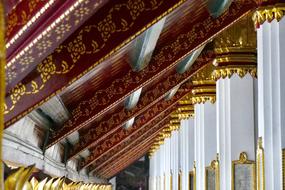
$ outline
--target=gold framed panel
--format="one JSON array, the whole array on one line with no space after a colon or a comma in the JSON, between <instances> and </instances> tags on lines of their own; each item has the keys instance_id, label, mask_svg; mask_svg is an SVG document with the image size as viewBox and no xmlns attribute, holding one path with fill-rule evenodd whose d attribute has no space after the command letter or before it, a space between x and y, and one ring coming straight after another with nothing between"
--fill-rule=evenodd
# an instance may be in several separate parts
<instances>
[{"instance_id":1,"label":"gold framed panel","mask_svg":"<svg viewBox=\"0 0 285 190\"><path fill-rule=\"evenodd\" d=\"M196 168L195 163L194 161L194 166L193 170L189 172L189 184L187 185L189 185L188 189L191 190L196 190Z\"/></svg>"},{"instance_id":2,"label":"gold framed panel","mask_svg":"<svg viewBox=\"0 0 285 190\"><path fill-rule=\"evenodd\" d=\"M285 189L285 149L282 149L282 173L283 185L283 189Z\"/></svg>"},{"instance_id":3,"label":"gold framed panel","mask_svg":"<svg viewBox=\"0 0 285 190\"><path fill-rule=\"evenodd\" d=\"M166 188L166 176L164 172L163 179L163 184L165 190Z\"/></svg>"},{"instance_id":4,"label":"gold framed panel","mask_svg":"<svg viewBox=\"0 0 285 190\"><path fill-rule=\"evenodd\" d=\"M217 160L213 160L211 163L211 165L205 168L205 190L219 190L220 188L220 182L219 163L218 158Z\"/></svg>"},{"instance_id":5,"label":"gold framed panel","mask_svg":"<svg viewBox=\"0 0 285 190\"><path fill-rule=\"evenodd\" d=\"M257 145L258 143L256 154L256 174L257 190L265 190L265 178L264 157L264 153L262 137L260 137L259 136Z\"/></svg>"},{"instance_id":6,"label":"gold framed panel","mask_svg":"<svg viewBox=\"0 0 285 190\"><path fill-rule=\"evenodd\" d=\"M183 171L179 170L178 179L178 190L182 190L182 172Z\"/></svg>"},{"instance_id":7,"label":"gold framed panel","mask_svg":"<svg viewBox=\"0 0 285 190\"><path fill-rule=\"evenodd\" d=\"M173 188L173 174L171 170L170 179L170 190L174 189Z\"/></svg>"},{"instance_id":8,"label":"gold framed panel","mask_svg":"<svg viewBox=\"0 0 285 190\"><path fill-rule=\"evenodd\" d=\"M232 178L231 176L232 182L232 190L255 190L256 188L256 172L255 161L248 160L248 157L246 153L245 152L242 152L241 154L240 152L240 156L239 160L236 160L232 161Z\"/></svg>"}]
</instances>

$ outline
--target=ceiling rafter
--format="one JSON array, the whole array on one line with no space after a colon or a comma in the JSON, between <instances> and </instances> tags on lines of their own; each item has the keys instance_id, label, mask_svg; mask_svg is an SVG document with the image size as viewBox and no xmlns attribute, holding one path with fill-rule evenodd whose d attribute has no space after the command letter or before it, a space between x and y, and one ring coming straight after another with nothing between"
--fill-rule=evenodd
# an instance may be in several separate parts
<instances>
[{"instance_id":1,"label":"ceiling rafter","mask_svg":"<svg viewBox=\"0 0 285 190\"><path fill-rule=\"evenodd\" d=\"M122 159L121 158L128 154L130 154L132 152L140 150L138 147L142 145L143 143L147 143L146 139L145 141L144 139L137 147L131 147L131 149L125 152L124 152L117 157L117 159L113 158L108 164L104 165L104 167L101 167L100 170L96 170L97 173L103 173L101 172L105 170L110 166L114 164L114 163L122 161ZM157 124L154 123L153 125L156 126L161 129L161 131L166 127L168 126L170 119L171 118L166 118L164 119L163 120L163 121ZM154 141L156 137L157 136L152 136L152 140L151 138L149 141L153 141L154 143Z\"/></svg>"},{"instance_id":2,"label":"ceiling rafter","mask_svg":"<svg viewBox=\"0 0 285 190\"><path fill-rule=\"evenodd\" d=\"M135 161L144 155L150 148L154 141L155 140L148 142L142 146L138 147L139 149L139 150L137 149L133 151L131 151L127 154L122 157L120 162L115 162L111 164L115 164L117 167L115 168L110 165L101 173L99 171L101 177L102 176L105 178L110 178L108 177L113 176L117 173L121 171Z\"/></svg>"},{"instance_id":3,"label":"ceiling rafter","mask_svg":"<svg viewBox=\"0 0 285 190\"><path fill-rule=\"evenodd\" d=\"M172 112L171 106L165 110L161 107L159 107L157 111L161 113L161 114L157 113L156 111L150 110L146 113L147 117L141 117L137 120L132 128L128 130L121 128L117 131L119 132L115 132L106 138L103 142L99 143L92 149L90 149L91 154L85 160L80 163L81 168L84 168L88 166L98 159L106 153L120 144L125 140L130 136L134 135L154 121L158 121L164 117L164 114L168 115ZM107 146L109 143L110 147Z\"/></svg>"},{"instance_id":4,"label":"ceiling rafter","mask_svg":"<svg viewBox=\"0 0 285 190\"><path fill-rule=\"evenodd\" d=\"M90 171L93 172L99 171L101 169L106 167L111 163L114 161L119 159L119 157L120 157L128 152L129 152L129 150L140 145L142 142L149 141L156 137L156 136L169 122L170 120L166 115L165 118L161 119L158 123L153 122L150 126L152 126L148 131L139 137L138 138L134 137L129 140L133 142L130 142L127 146L122 149L119 149L114 151L112 156L108 157L105 158L96 162L91 166L89 167L91 168Z\"/></svg>"},{"instance_id":5,"label":"ceiling rafter","mask_svg":"<svg viewBox=\"0 0 285 190\"><path fill-rule=\"evenodd\" d=\"M7 30L6 34L7 38L6 46L7 50L7 60L6 75L8 76L6 82L7 83L6 92L8 92L18 84L44 59L50 54L83 23L94 13L100 9L107 1L92 0L79 2L75 0L66 1L58 0L34 1L31 6L31 0L21 0L7 15L7 20L13 20L17 19L17 22L8 22ZM78 11L83 9L86 12L78 14ZM61 31L57 30L59 26L62 30Z\"/></svg>"},{"instance_id":6,"label":"ceiling rafter","mask_svg":"<svg viewBox=\"0 0 285 190\"><path fill-rule=\"evenodd\" d=\"M81 168L85 168L103 156L109 151L122 143L126 140L131 136L136 134L138 131L142 130L155 120L155 124L160 121L165 114L171 114L173 106L176 106L176 103L186 95L191 92L192 86L192 82L188 81L181 86L181 90L176 93L173 98L167 101L163 99L148 109L141 115L138 118L135 122L134 126L130 129L126 131L122 127L112 133L103 140L105 141L100 141L94 145L93 151L91 148L91 153L88 158L81 163ZM107 146L110 144L111 148Z\"/></svg>"},{"instance_id":7,"label":"ceiling rafter","mask_svg":"<svg viewBox=\"0 0 285 190\"><path fill-rule=\"evenodd\" d=\"M5 99L6 103L5 116L5 126L7 127L47 100L78 79L90 71L99 64L108 58L152 25L184 3L186 0L170 0L156 1L142 0L143 7L138 10L138 7L133 5L133 1L123 0L109 1L84 23L81 27L66 40L50 55L45 59L29 74L33 75L24 78L25 83L19 83L12 90L8 92ZM18 99L14 99L16 90L20 88L25 91L20 94L16 94ZM52 68L53 70L46 70Z\"/></svg>"},{"instance_id":8,"label":"ceiling rafter","mask_svg":"<svg viewBox=\"0 0 285 190\"><path fill-rule=\"evenodd\" d=\"M83 130L86 132L81 137L82 140L79 140L79 143L75 145L75 146L71 152L69 157L70 159L75 156L82 151L95 145L104 138L111 133L112 133L125 124L128 120L141 114L155 104L160 100L165 97L166 94L178 84L182 83L189 79L193 73L194 73L199 69L206 63L210 61L215 57L212 51L204 51L201 55L197 61L193 66L192 69L182 74L177 73L174 70L173 74L167 75L166 77L162 78L160 82L151 89L146 92L141 98L137 106L133 109L128 111L121 107L120 110L115 110L111 115L106 117L100 121L92 124L93 127L87 129L89 130Z\"/></svg>"},{"instance_id":9,"label":"ceiling rafter","mask_svg":"<svg viewBox=\"0 0 285 190\"><path fill-rule=\"evenodd\" d=\"M205 18L201 18L202 22L200 22L195 25L191 25L192 30L186 30L186 33L182 33L172 40L166 46L159 48L154 54L150 62L150 66L138 73L136 73L130 70L127 74L120 78L115 79L112 85L102 90L109 96L104 97L104 106L101 101L99 97L103 95L100 89L100 95L96 93L93 97L78 105L76 109L72 113L72 118L68 121L65 124L60 130L53 133L49 145L50 146L60 141L60 140L74 131L80 129L112 108L136 90L148 84L153 80L163 75L167 71L174 68L177 62L186 55L190 54L194 49L198 47L203 43L210 39L226 27L234 23L238 18L242 16L256 4L247 1L243 3L237 2L233 2L228 12L216 19L209 16L209 13L204 13L206 14ZM119 85L120 81L124 81L124 85ZM207 23L207 28L204 28L204 22ZM186 36L196 36L195 41L194 38ZM184 46L177 46L183 42ZM194 35L198 33L202 35ZM118 92L115 94L112 92ZM88 112L84 111L88 110Z\"/></svg>"}]
</instances>

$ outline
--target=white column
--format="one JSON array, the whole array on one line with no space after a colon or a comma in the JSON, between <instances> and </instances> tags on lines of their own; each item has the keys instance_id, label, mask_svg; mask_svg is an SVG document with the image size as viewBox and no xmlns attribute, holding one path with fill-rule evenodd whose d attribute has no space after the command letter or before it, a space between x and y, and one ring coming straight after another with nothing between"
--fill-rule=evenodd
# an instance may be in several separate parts
<instances>
[{"instance_id":1,"label":"white column","mask_svg":"<svg viewBox=\"0 0 285 190\"><path fill-rule=\"evenodd\" d=\"M181 154L180 162L181 161L182 180L182 190L188 190L188 176L189 172L188 167L188 147L187 149L188 144L187 127L187 120L182 120L181 123L180 132L181 146L180 150Z\"/></svg>"},{"instance_id":2,"label":"white column","mask_svg":"<svg viewBox=\"0 0 285 190\"><path fill-rule=\"evenodd\" d=\"M197 167L196 180L197 190L205 190L205 167L210 165L211 161L215 159L217 151L216 130L216 105L209 102L204 103L206 104L195 104L194 108L195 114L195 141L196 169Z\"/></svg>"},{"instance_id":3,"label":"white column","mask_svg":"<svg viewBox=\"0 0 285 190\"><path fill-rule=\"evenodd\" d=\"M170 172L171 164L170 159L171 155L170 146L171 145L170 138L166 138L165 141L165 145L166 147L165 152L166 150L165 158L166 162L165 160L165 178L166 176L165 190L171 190L170 186L171 170Z\"/></svg>"},{"instance_id":4,"label":"white column","mask_svg":"<svg viewBox=\"0 0 285 190\"><path fill-rule=\"evenodd\" d=\"M150 157L149 162L149 187L148 185L149 190L154 190L153 185L153 178L154 174L154 170L153 166L154 168L153 163L153 157L154 156Z\"/></svg>"},{"instance_id":5,"label":"white column","mask_svg":"<svg viewBox=\"0 0 285 190\"><path fill-rule=\"evenodd\" d=\"M178 145L178 131L174 131L172 132L171 141L171 155L172 161L171 165L172 177L172 186L173 184L172 190L178 190L178 174L179 170L178 165L178 156L179 152Z\"/></svg>"},{"instance_id":6,"label":"white column","mask_svg":"<svg viewBox=\"0 0 285 190\"><path fill-rule=\"evenodd\" d=\"M246 152L248 156L249 160L255 160L255 146L254 123L254 78L249 74L241 78L235 73L231 78L219 79L217 82L216 92L217 102L217 111L218 141L218 149L220 156L220 182L221 190L227 190L232 189L231 184L231 178L232 160L239 160L239 154L242 152Z\"/></svg>"},{"instance_id":7,"label":"white column","mask_svg":"<svg viewBox=\"0 0 285 190\"><path fill-rule=\"evenodd\" d=\"M187 130L188 144L187 142L188 148L187 146L188 150L188 160L187 158L188 166L188 171L193 171L193 169L195 158L195 142L194 138L195 140L194 129L194 120L195 119L191 118L187 120L187 128L188 132Z\"/></svg>"},{"instance_id":8,"label":"white column","mask_svg":"<svg viewBox=\"0 0 285 190\"><path fill-rule=\"evenodd\" d=\"M257 29L258 59L258 98L259 96L258 105L258 131L259 137L262 137L265 156L265 181L266 189L282 189L282 149L285 148L285 132L284 128L285 124L285 50L285 19L283 18L278 22L274 19L271 23L265 22Z\"/></svg>"}]
</instances>

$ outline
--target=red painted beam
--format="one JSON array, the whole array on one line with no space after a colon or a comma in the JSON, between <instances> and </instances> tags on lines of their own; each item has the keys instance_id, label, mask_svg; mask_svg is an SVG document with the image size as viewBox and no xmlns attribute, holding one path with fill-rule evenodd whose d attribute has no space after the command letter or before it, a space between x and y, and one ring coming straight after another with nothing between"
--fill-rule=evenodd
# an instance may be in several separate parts
<instances>
[{"instance_id":1,"label":"red painted beam","mask_svg":"<svg viewBox=\"0 0 285 190\"><path fill-rule=\"evenodd\" d=\"M107 2L106 0L97 1L97 0L84 1L72 0L65 1L61 0L47 0L43 1L27 0L21 0L8 14L7 31L6 29L7 36L6 43L7 51L6 80L6 93L8 94L15 86L21 82L26 84L27 80L21 81L36 68L38 64L56 49L63 41L80 27L80 25Z\"/></svg>"},{"instance_id":2,"label":"red painted beam","mask_svg":"<svg viewBox=\"0 0 285 190\"><path fill-rule=\"evenodd\" d=\"M82 151L95 145L107 136L113 133L123 126L127 121L133 117L140 115L154 105L159 101L174 87L184 82L189 79L191 75L195 72L205 63L209 61L214 57L213 52L209 51L210 52L203 52L199 59L195 64L194 68L183 74L179 74L174 71L173 70L173 74L165 76L161 81L153 85L153 88L149 90L141 97L139 102L137 106L131 110L127 110L123 107L113 111L110 115L106 115L104 118L98 121L91 124L95 127L90 127L83 131L87 132L81 136L78 144L76 144L70 155L69 159L70 158L74 157ZM51 140L49 145L52 145L57 141ZM189 87L185 87L186 90Z\"/></svg>"},{"instance_id":3,"label":"red painted beam","mask_svg":"<svg viewBox=\"0 0 285 190\"><path fill-rule=\"evenodd\" d=\"M149 142L142 147L139 147L140 149L130 153L122 157L120 162L112 163L112 165L109 165L108 168L101 173L98 174L101 176L107 179L115 175L132 164L132 163L140 158L149 150L152 145L154 141L154 140L150 142Z\"/></svg>"},{"instance_id":4,"label":"red painted beam","mask_svg":"<svg viewBox=\"0 0 285 190\"><path fill-rule=\"evenodd\" d=\"M102 157L98 160L93 163L92 167L94 168L89 171L91 172L95 171L95 173L101 169L107 167L108 164L116 160L118 160L119 157L126 154L131 148L137 147L143 142L149 141L155 137L160 131L161 133L162 128L169 123L169 119L164 118L161 122L160 122L150 128L147 132L143 133L139 136L138 137L136 136L131 137L130 140L126 141L127 142L109 152L108 154Z\"/></svg>"},{"instance_id":5,"label":"red painted beam","mask_svg":"<svg viewBox=\"0 0 285 190\"><path fill-rule=\"evenodd\" d=\"M149 120L146 118L142 118L143 122L147 122L146 123L142 125L138 124L142 121L140 119L136 122L135 123L132 129L129 129L129 131L122 129L119 130L117 134L115 131L115 133L107 137L106 139L90 150L91 153L84 161L80 162L80 164L81 168L85 168L90 165L97 160L102 156L103 156L107 153L112 149L115 148L121 144L125 140L136 134L137 132L147 126L154 121L158 122L159 121L164 118L164 114L168 115L174 110L170 107L162 113L162 115L155 113L153 114L158 115L160 115ZM161 112L161 111L162 110L158 111Z\"/></svg>"},{"instance_id":6,"label":"red painted beam","mask_svg":"<svg viewBox=\"0 0 285 190\"><path fill-rule=\"evenodd\" d=\"M139 146L141 146L146 143L155 139L155 136L152 136L152 138L143 140L138 146L131 147L131 149L128 149L122 152L117 159L114 158L110 160L111 161L106 164L105 163L102 167L101 165L99 171L97 168L96 172L99 173L100 173L107 168L112 165L116 164L116 163L121 161L121 157L123 157L128 154L135 151L139 151L140 150ZM169 118L165 118L160 122L155 124L154 122L153 125L154 126L160 128L161 130L166 126L169 124Z\"/></svg>"},{"instance_id":7,"label":"red painted beam","mask_svg":"<svg viewBox=\"0 0 285 190\"><path fill-rule=\"evenodd\" d=\"M207 11L205 18L201 18L201 21L195 25L191 26L192 30L185 31L173 39L169 39L169 44L161 48L158 48L151 60L149 66L142 71L138 73L131 70L120 78L115 79L111 85L102 89L97 90L92 97L88 98L84 102L79 104L72 112L72 118L67 122L64 125L60 130L53 133L49 145L55 144L68 135L77 130L87 125L111 109L139 88L147 85L157 78L162 76L168 71L175 68L177 62L193 51L197 46L213 37L226 27L230 25L254 6L254 4L247 1L243 3L237 2L233 2L228 12L217 19L210 17ZM206 23L207 28L203 27ZM192 38L188 36L197 36ZM194 35L196 34L204 34L202 35Z\"/></svg>"},{"instance_id":8,"label":"red painted beam","mask_svg":"<svg viewBox=\"0 0 285 190\"><path fill-rule=\"evenodd\" d=\"M147 110L141 115L137 118L133 126L128 130L126 130L121 127L117 130L110 134L103 140L96 143L91 150L91 155L85 159L81 164L81 168L84 168L88 166L105 154L113 148L117 146L131 136L136 134L136 133L144 128L154 121L159 122L162 116L164 119L164 114L170 114L173 110L173 106L175 106L177 102L191 91L191 84L192 83L188 82L182 85L181 89L186 89L184 90L178 91L172 99L168 101L166 101L163 99L159 102ZM91 136L84 138L91 139ZM94 134L91 130L90 135L91 135Z\"/></svg>"},{"instance_id":9,"label":"red painted beam","mask_svg":"<svg viewBox=\"0 0 285 190\"><path fill-rule=\"evenodd\" d=\"M11 90L6 94L5 125L6 127L12 124L35 108L43 103L69 85L81 77L113 54L164 16L171 12L177 7L182 4L185 0L167 0L155 1L143 0L139 1L119 0L114 1L110 1L101 8L75 32L66 40L50 55L34 68L34 70ZM66 127L72 122L76 122L77 115L73 115L72 119L64 126ZM115 98L115 102L107 102L111 106L119 99L123 96L120 94ZM33 58L43 51L35 52L36 48L34 48L31 57ZM105 105L101 107L98 105L95 110L104 110ZM130 85L126 90L134 89L134 85ZM114 88L114 92L118 90L116 85L108 89ZM24 56L30 56L28 51ZM118 80L113 82L117 84ZM47 41L44 41L47 46ZM99 95L95 94L96 98Z\"/></svg>"}]
</instances>

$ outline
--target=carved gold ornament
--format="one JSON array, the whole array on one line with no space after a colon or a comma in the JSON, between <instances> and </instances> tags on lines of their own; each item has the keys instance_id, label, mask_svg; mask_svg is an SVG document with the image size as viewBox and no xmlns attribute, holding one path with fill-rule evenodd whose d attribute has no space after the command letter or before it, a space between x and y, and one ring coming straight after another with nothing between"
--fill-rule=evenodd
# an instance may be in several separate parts
<instances>
[{"instance_id":1,"label":"carved gold ornament","mask_svg":"<svg viewBox=\"0 0 285 190\"><path fill-rule=\"evenodd\" d=\"M41 181L39 181L35 178L33 177L30 181L29 179L33 172L34 172L35 168L34 166L30 166L26 168L22 167L21 167L9 176L7 178L5 181L5 189L10 190L45 190L49 189L54 190L104 190L112 190L112 185L108 184L95 184L79 182L72 182L68 184L65 183L65 179L63 178L55 178L47 179L47 178Z\"/></svg>"},{"instance_id":2,"label":"carved gold ornament","mask_svg":"<svg viewBox=\"0 0 285 190\"><path fill-rule=\"evenodd\" d=\"M214 80L219 80L220 78L224 79L227 78L231 78L233 74L237 74L240 78L243 78L246 74L250 74L252 77L257 78L257 70L256 66L242 66L244 67L236 66L228 66L230 67L219 68L215 69L212 74Z\"/></svg>"},{"instance_id":3,"label":"carved gold ornament","mask_svg":"<svg viewBox=\"0 0 285 190\"><path fill-rule=\"evenodd\" d=\"M252 17L254 23L257 28L261 25L266 21L270 23L272 21L275 19L276 19L278 23L283 17L285 13L285 4L277 4L273 6L262 7L256 10Z\"/></svg>"},{"instance_id":4,"label":"carved gold ornament","mask_svg":"<svg viewBox=\"0 0 285 190\"><path fill-rule=\"evenodd\" d=\"M211 77L215 80L230 78L236 73L241 79L247 74L249 74L256 79L257 75L257 71L256 64L257 66L256 37L256 32L252 24L251 15L248 15L243 18L237 23L221 33L215 40L215 49L216 57L213 62L213 64L215 67Z\"/></svg>"}]
</instances>

